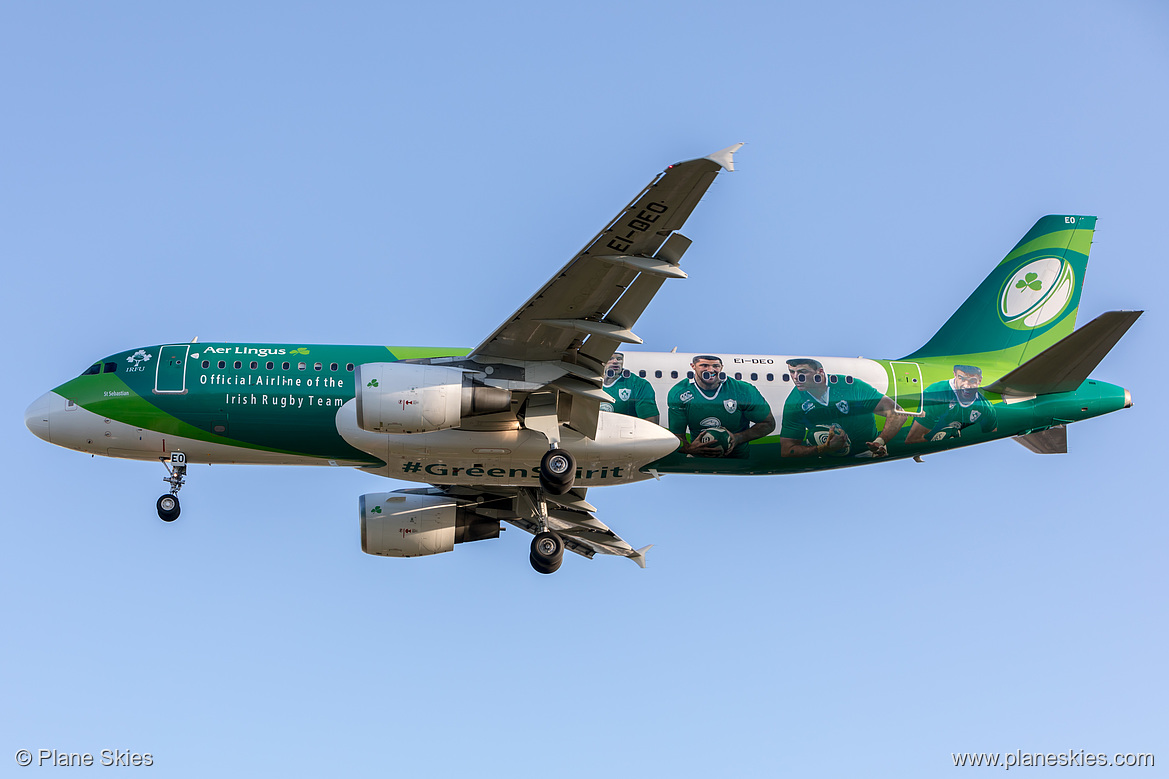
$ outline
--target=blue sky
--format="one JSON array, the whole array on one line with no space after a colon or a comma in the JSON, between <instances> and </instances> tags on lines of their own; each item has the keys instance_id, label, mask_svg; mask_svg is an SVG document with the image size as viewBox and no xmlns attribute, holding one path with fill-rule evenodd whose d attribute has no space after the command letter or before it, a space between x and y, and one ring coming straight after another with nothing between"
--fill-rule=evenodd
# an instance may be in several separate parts
<instances>
[{"instance_id":1,"label":"blue sky","mask_svg":"<svg viewBox=\"0 0 1169 779\"><path fill-rule=\"evenodd\" d=\"M668 6L433 3L425 6L273 4L5 4L0 19L0 243L7 266L0 317L15 354L1 388L5 429L0 616L0 772L18 774L16 749L151 752L154 775L634 776L657 775L936 776L952 769L951 752L1150 752L1169 765L1163 450L1155 405L1165 377L1165 250L1169 13L1159 2L974 4L675 3ZM1042 214L1099 215L1080 321L1112 308L1149 309L1096 373L1133 391L1136 408L1072 427L1068 456L1035 456L1010 441L852 472L764 478L679 477L589 493L603 519L635 546L656 543L645 571L623 560L570 558L554 577L533 574L519 530L430 559L385 560L359 552L357 496L406 485L347 470L192 467L181 521L166 526L153 515L162 466L89 457L39 442L22 425L27 404L107 353L143 345L185 340L474 346L548 278L666 164L748 142L687 223L689 281L668 283L637 327L648 348L897 357L920 346Z\"/></svg>"}]
</instances>

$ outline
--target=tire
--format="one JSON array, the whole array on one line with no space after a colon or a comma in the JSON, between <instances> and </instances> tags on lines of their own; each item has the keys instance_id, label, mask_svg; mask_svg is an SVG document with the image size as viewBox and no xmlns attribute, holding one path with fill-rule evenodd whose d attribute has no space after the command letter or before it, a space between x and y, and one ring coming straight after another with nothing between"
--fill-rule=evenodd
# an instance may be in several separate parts
<instances>
[{"instance_id":1,"label":"tire","mask_svg":"<svg viewBox=\"0 0 1169 779\"><path fill-rule=\"evenodd\" d=\"M530 561L534 569L540 573L549 574L558 570L563 561L564 545L563 539L556 533L549 531L544 531L534 536L531 547Z\"/></svg>"},{"instance_id":2,"label":"tire","mask_svg":"<svg viewBox=\"0 0 1169 779\"><path fill-rule=\"evenodd\" d=\"M181 511L181 507L177 495L169 494L165 494L160 497L156 503L156 508L159 518L166 522L172 522L178 518Z\"/></svg>"},{"instance_id":3,"label":"tire","mask_svg":"<svg viewBox=\"0 0 1169 779\"><path fill-rule=\"evenodd\" d=\"M543 457L540 466L540 480L541 488L546 492L553 495L562 495L569 491L573 485L576 469L575 461L571 454L565 450L557 448L549 450Z\"/></svg>"},{"instance_id":4,"label":"tire","mask_svg":"<svg viewBox=\"0 0 1169 779\"><path fill-rule=\"evenodd\" d=\"M534 570L541 574L552 574L558 570L563 560L559 560L552 564L546 564L537 559L535 555L530 555L530 562Z\"/></svg>"}]
</instances>

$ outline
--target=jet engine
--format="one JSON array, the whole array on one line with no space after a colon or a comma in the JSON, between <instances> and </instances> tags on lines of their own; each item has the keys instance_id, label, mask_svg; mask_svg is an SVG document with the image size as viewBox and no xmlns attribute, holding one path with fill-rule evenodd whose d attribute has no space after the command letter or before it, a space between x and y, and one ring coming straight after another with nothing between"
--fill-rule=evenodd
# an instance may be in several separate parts
<instances>
[{"instance_id":1,"label":"jet engine","mask_svg":"<svg viewBox=\"0 0 1169 779\"><path fill-rule=\"evenodd\" d=\"M429 432L458 427L464 417L508 411L511 404L511 391L476 383L462 370L450 367L407 363L366 363L356 367L356 410L358 426L369 432L394 434Z\"/></svg>"},{"instance_id":2,"label":"jet engine","mask_svg":"<svg viewBox=\"0 0 1169 779\"><path fill-rule=\"evenodd\" d=\"M361 546L363 552L373 555L393 557L412 557L430 555L452 551L454 544L499 537L500 521L481 518L448 497L438 495L399 493L372 493L360 496L359 505L361 521Z\"/></svg>"}]
</instances>

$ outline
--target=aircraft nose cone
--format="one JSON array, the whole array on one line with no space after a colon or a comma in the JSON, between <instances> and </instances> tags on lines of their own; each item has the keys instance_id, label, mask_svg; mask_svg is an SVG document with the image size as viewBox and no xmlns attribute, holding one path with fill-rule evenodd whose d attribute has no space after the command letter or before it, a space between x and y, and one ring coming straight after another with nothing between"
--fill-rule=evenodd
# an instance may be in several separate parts
<instances>
[{"instance_id":1,"label":"aircraft nose cone","mask_svg":"<svg viewBox=\"0 0 1169 779\"><path fill-rule=\"evenodd\" d=\"M32 403L25 411L25 422L30 431L39 438L46 441L50 441L50 412L52 408L52 392L43 395Z\"/></svg>"}]
</instances>

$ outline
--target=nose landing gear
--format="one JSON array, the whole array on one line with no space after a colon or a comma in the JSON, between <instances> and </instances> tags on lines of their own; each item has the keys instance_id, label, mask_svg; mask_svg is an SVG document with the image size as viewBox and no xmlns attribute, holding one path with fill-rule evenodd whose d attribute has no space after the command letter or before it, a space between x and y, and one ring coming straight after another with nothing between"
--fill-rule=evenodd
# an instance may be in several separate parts
<instances>
[{"instance_id":1,"label":"nose landing gear","mask_svg":"<svg viewBox=\"0 0 1169 779\"><path fill-rule=\"evenodd\" d=\"M171 452L169 460L160 457L160 460L168 470L168 477L163 477L163 481L171 485L170 493L160 496L155 504L159 518L166 522L172 522L180 516L181 508L177 494L185 482L185 477L187 465L185 454L181 452Z\"/></svg>"}]
</instances>

